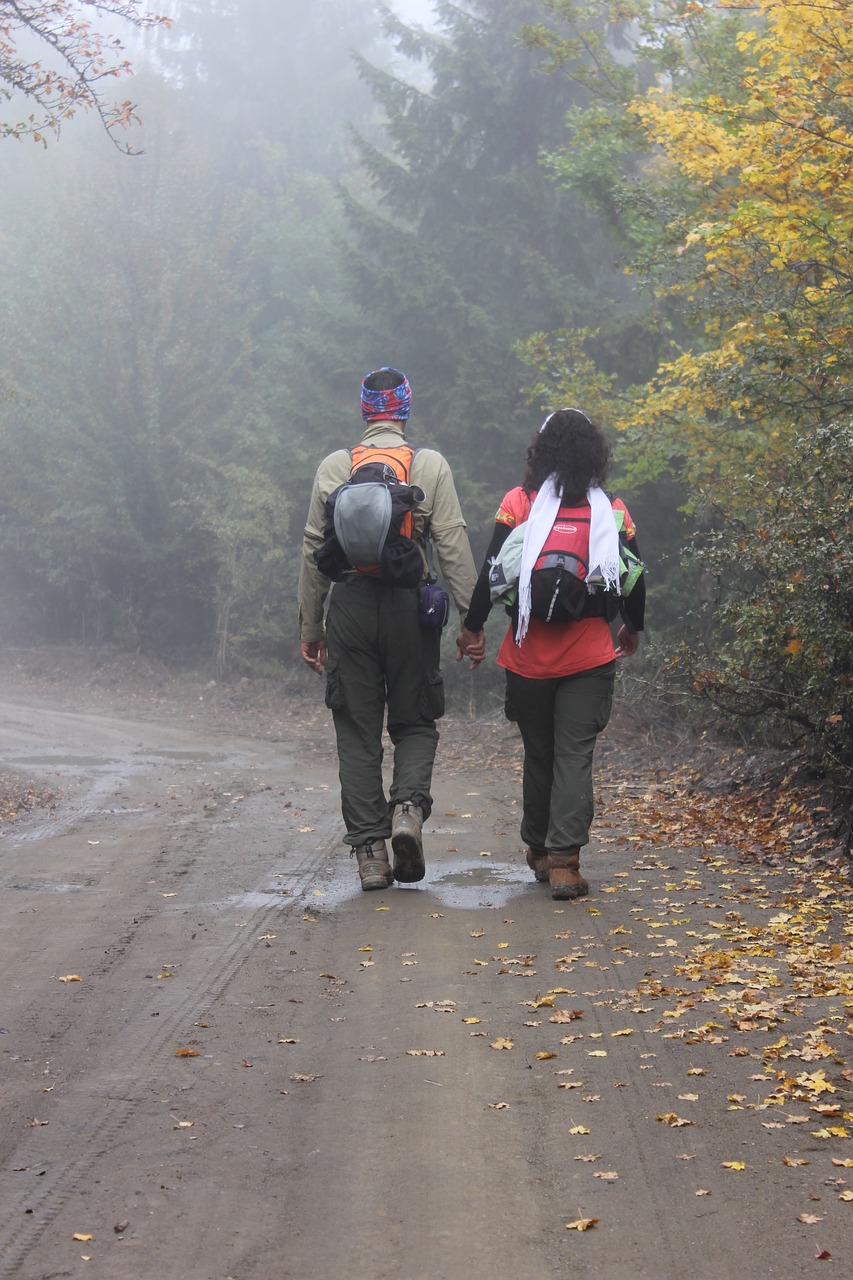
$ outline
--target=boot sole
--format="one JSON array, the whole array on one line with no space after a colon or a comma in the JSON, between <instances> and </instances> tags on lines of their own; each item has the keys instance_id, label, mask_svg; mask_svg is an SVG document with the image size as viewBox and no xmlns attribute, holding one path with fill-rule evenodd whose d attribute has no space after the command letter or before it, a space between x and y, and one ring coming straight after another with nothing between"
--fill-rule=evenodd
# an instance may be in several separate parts
<instances>
[{"instance_id":1,"label":"boot sole","mask_svg":"<svg viewBox=\"0 0 853 1280\"><path fill-rule=\"evenodd\" d=\"M413 836L406 834L401 834L392 838L392 846L394 854L393 877L398 883L416 883L424 878L426 869L422 848Z\"/></svg>"},{"instance_id":2,"label":"boot sole","mask_svg":"<svg viewBox=\"0 0 853 1280\"><path fill-rule=\"evenodd\" d=\"M383 876L381 878L377 877L372 878L361 881L361 889L365 892L387 889L393 882L393 877L390 878Z\"/></svg>"},{"instance_id":3,"label":"boot sole","mask_svg":"<svg viewBox=\"0 0 853 1280\"><path fill-rule=\"evenodd\" d=\"M571 900L588 895L589 891L589 887L587 883L579 884L555 884L551 883L551 897L558 900Z\"/></svg>"}]
</instances>

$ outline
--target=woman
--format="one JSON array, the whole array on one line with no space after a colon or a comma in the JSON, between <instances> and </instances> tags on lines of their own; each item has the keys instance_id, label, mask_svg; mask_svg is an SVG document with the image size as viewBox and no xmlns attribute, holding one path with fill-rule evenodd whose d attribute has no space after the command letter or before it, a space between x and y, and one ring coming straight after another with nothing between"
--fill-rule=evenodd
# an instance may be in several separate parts
<instances>
[{"instance_id":1,"label":"woman","mask_svg":"<svg viewBox=\"0 0 853 1280\"><path fill-rule=\"evenodd\" d=\"M484 655L483 627L490 611L489 574L494 560L513 528L526 522L516 607L496 660L507 672L507 717L518 723L524 745L522 838L527 846L527 861L538 881L548 881L554 899L574 899L590 892L579 868L580 850L588 843L593 811L592 762L596 739L609 720L617 657L634 655L643 625L645 590L642 575L630 595L617 602L622 619L615 645L607 616L585 616L595 606L587 604L584 616L572 621L546 621L530 614L530 572L561 508L589 508L590 533L589 578L598 570L612 592L618 591L618 532L613 510L621 511L629 548L638 556L634 526L622 502L608 500L601 489L610 463L610 448L601 430L581 411L567 407L548 416L528 449L524 483L506 494L497 513L495 528L457 647L476 666Z\"/></svg>"}]
</instances>

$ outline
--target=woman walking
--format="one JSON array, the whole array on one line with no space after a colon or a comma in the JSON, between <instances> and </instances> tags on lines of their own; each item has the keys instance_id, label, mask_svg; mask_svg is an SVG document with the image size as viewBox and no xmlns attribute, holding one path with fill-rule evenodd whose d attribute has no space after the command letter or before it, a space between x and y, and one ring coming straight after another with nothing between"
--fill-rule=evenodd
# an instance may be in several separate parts
<instances>
[{"instance_id":1,"label":"woman walking","mask_svg":"<svg viewBox=\"0 0 853 1280\"><path fill-rule=\"evenodd\" d=\"M609 499L602 490L610 462L610 447L600 429L580 410L568 408L551 413L528 448L524 483L506 493L497 513L494 531L457 647L477 665L484 653L482 630L491 608L489 577L498 554L514 528L525 525L517 599L497 660L507 673L506 715L519 724L524 748L522 838L527 847L527 861L537 880L549 883L554 899L572 899L589 893L589 885L580 872L580 852L588 842L593 813L592 764L596 738L609 721L617 658L635 654L644 620L645 588L642 574L629 596L620 596L619 522L623 527L628 547L638 556L634 526L622 502ZM580 616L562 622L531 615L531 573L558 518L589 528L588 583L596 580L601 586L594 594L584 587L578 608ZM614 645L610 620L618 609L622 619Z\"/></svg>"}]
</instances>

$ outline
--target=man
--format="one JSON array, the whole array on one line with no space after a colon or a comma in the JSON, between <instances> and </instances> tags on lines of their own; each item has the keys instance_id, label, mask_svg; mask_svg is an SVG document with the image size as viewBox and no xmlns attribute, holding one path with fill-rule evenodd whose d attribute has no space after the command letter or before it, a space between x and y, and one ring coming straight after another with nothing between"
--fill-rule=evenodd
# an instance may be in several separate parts
<instances>
[{"instance_id":1,"label":"man","mask_svg":"<svg viewBox=\"0 0 853 1280\"><path fill-rule=\"evenodd\" d=\"M336 732L345 838L356 854L362 890L368 891L421 880L426 875L421 829L432 808L431 781L438 736L436 721L444 713L444 691L439 662L440 630L421 627L418 616L418 587L397 587L376 575L353 570L333 585L318 570L313 553L324 544L325 500L351 476L351 453L346 447L326 456L316 472L305 531L299 589L300 648L306 665L326 677L326 703L332 712ZM409 481L426 495L414 507L414 538L431 537L444 578L462 618L467 613L477 576L450 468L443 456L433 449L417 449L411 458ZM360 444L379 449L393 449L404 444L412 392L404 373L387 366L369 373L362 384L361 411L366 427ZM385 797L382 774L382 732L387 707L387 730L395 750L389 801ZM467 653L475 666L484 656L485 638L467 634L456 659ZM386 843L390 836L393 853L392 869ZM329 595L325 628L322 616Z\"/></svg>"}]
</instances>

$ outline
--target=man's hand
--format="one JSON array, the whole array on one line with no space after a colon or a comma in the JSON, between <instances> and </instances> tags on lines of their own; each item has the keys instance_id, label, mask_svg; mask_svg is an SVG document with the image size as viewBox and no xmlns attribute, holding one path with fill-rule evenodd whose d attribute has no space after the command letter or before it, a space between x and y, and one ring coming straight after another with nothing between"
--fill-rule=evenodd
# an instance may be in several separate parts
<instances>
[{"instance_id":1,"label":"man's hand","mask_svg":"<svg viewBox=\"0 0 853 1280\"><path fill-rule=\"evenodd\" d=\"M301 642L301 650L303 659L306 664L322 676L327 660L327 644L323 641Z\"/></svg>"},{"instance_id":2,"label":"man's hand","mask_svg":"<svg viewBox=\"0 0 853 1280\"><path fill-rule=\"evenodd\" d=\"M484 660L486 649L485 631L475 633L464 627L456 640L457 649L456 661L460 661L467 656L470 660L470 669L473 670Z\"/></svg>"},{"instance_id":3,"label":"man's hand","mask_svg":"<svg viewBox=\"0 0 853 1280\"><path fill-rule=\"evenodd\" d=\"M639 634L628 630L627 626L622 625L619 630L616 640L616 658L633 656L637 651L639 644Z\"/></svg>"}]
</instances>

